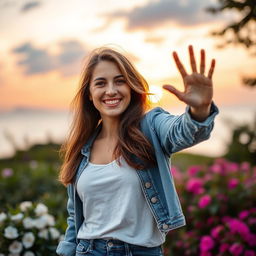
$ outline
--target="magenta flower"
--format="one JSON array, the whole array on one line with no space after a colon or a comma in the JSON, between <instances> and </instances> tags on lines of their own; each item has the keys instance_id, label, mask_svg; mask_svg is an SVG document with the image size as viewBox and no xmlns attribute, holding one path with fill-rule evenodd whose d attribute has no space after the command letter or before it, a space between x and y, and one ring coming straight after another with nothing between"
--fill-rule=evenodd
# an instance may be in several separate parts
<instances>
[{"instance_id":1,"label":"magenta flower","mask_svg":"<svg viewBox=\"0 0 256 256\"><path fill-rule=\"evenodd\" d=\"M199 209L200 207L201 209L206 207L210 204L212 199L211 199L210 195L206 195L202 196L199 200L199 204L198 202Z\"/></svg>"},{"instance_id":2,"label":"magenta flower","mask_svg":"<svg viewBox=\"0 0 256 256\"><path fill-rule=\"evenodd\" d=\"M191 192L195 194L200 194L204 192L203 183L201 179L197 178L192 178L187 182L186 187L187 191Z\"/></svg>"},{"instance_id":3,"label":"magenta flower","mask_svg":"<svg viewBox=\"0 0 256 256\"><path fill-rule=\"evenodd\" d=\"M228 163L227 167L226 167L229 172L237 172L239 169L239 165L236 163L231 162L229 163Z\"/></svg>"},{"instance_id":4,"label":"magenta flower","mask_svg":"<svg viewBox=\"0 0 256 256\"><path fill-rule=\"evenodd\" d=\"M224 174L224 171L221 165L216 163L214 164L210 167L210 169L213 173L220 174Z\"/></svg>"},{"instance_id":5,"label":"magenta flower","mask_svg":"<svg viewBox=\"0 0 256 256\"><path fill-rule=\"evenodd\" d=\"M244 256L256 256L256 253L252 250L246 250L244 254Z\"/></svg>"},{"instance_id":6,"label":"magenta flower","mask_svg":"<svg viewBox=\"0 0 256 256\"><path fill-rule=\"evenodd\" d=\"M235 188L239 183L238 179L234 178L231 178L228 183L228 188L231 189Z\"/></svg>"},{"instance_id":7,"label":"magenta flower","mask_svg":"<svg viewBox=\"0 0 256 256\"><path fill-rule=\"evenodd\" d=\"M231 232L233 233L237 233L241 235L242 236L247 236L250 232L250 231L247 225L243 222L237 219L232 219L228 221L228 225L230 229Z\"/></svg>"},{"instance_id":8,"label":"magenta flower","mask_svg":"<svg viewBox=\"0 0 256 256\"><path fill-rule=\"evenodd\" d=\"M200 256L212 256L212 253L208 251L202 251L201 253L200 251Z\"/></svg>"},{"instance_id":9,"label":"magenta flower","mask_svg":"<svg viewBox=\"0 0 256 256\"><path fill-rule=\"evenodd\" d=\"M195 166L190 166L188 170L188 174L191 176L195 176L200 170L201 172L202 167L197 165L193 165Z\"/></svg>"},{"instance_id":10,"label":"magenta flower","mask_svg":"<svg viewBox=\"0 0 256 256\"><path fill-rule=\"evenodd\" d=\"M249 211L245 210L243 212L242 210L239 214L239 219L244 219L248 217L249 215Z\"/></svg>"},{"instance_id":11,"label":"magenta flower","mask_svg":"<svg viewBox=\"0 0 256 256\"><path fill-rule=\"evenodd\" d=\"M220 245L219 251L222 253L226 252L229 248L230 247L229 244L225 243L224 243Z\"/></svg>"},{"instance_id":12,"label":"magenta flower","mask_svg":"<svg viewBox=\"0 0 256 256\"><path fill-rule=\"evenodd\" d=\"M243 171L247 172L248 171L250 170L250 163L248 162L242 162L240 166L240 170Z\"/></svg>"},{"instance_id":13,"label":"magenta flower","mask_svg":"<svg viewBox=\"0 0 256 256\"><path fill-rule=\"evenodd\" d=\"M211 230L211 236L216 239L217 239L221 238L219 237L220 233L223 229L224 227L220 225L219 225L215 227Z\"/></svg>"},{"instance_id":14,"label":"magenta flower","mask_svg":"<svg viewBox=\"0 0 256 256\"><path fill-rule=\"evenodd\" d=\"M245 239L246 241L251 247L256 246L256 235L251 233L247 233L245 236Z\"/></svg>"},{"instance_id":15,"label":"magenta flower","mask_svg":"<svg viewBox=\"0 0 256 256\"><path fill-rule=\"evenodd\" d=\"M170 170L171 173L176 180L181 180L182 178L182 174L178 169L177 167L173 166L172 166Z\"/></svg>"},{"instance_id":16,"label":"magenta flower","mask_svg":"<svg viewBox=\"0 0 256 256\"><path fill-rule=\"evenodd\" d=\"M213 239L209 236L203 236L200 241L200 248L201 252L206 252L210 250L214 247L214 243Z\"/></svg>"},{"instance_id":17,"label":"magenta flower","mask_svg":"<svg viewBox=\"0 0 256 256\"><path fill-rule=\"evenodd\" d=\"M237 256L241 255L241 254L243 251L243 246L241 244L235 243L230 246L229 251L232 255Z\"/></svg>"},{"instance_id":18,"label":"magenta flower","mask_svg":"<svg viewBox=\"0 0 256 256\"><path fill-rule=\"evenodd\" d=\"M13 170L10 168L4 168L2 171L2 177L5 178L11 177L13 174Z\"/></svg>"}]
</instances>

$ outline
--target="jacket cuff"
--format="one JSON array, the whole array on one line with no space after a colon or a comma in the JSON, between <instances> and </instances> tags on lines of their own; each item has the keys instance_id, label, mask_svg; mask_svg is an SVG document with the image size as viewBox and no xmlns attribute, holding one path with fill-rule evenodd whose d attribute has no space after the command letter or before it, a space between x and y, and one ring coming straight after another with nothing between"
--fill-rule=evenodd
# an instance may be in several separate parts
<instances>
[{"instance_id":1,"label":"jacket cuff","mask_svg":"<svg viewBox=\"0 0 256 256\"><path fill-rule=\"evenodd\" d=\"M213 123L215 116L219 113L219 109L218 108L215 104L216 103L212 102L210 110L210 113L208 117L202 122L197 121L192 118L190 112L190 108L191 107L187 106L185 112L186 117L192 121L192 122L198 126L206 126L206 127L210 125L212 123Z\"/></svg>"},{"instance_id":2,"label":"jacket cuff","mask_svg":"<svg viewBox=\"0 0 256 256\"><path fill-rule=\"evenodd\" d=\"M77 247L76 243L69 242L65 241L61 241L58 246L56 250L57 255L64 256L75 256L76 250L76 245Z\"/></svg>"}]
</instances>

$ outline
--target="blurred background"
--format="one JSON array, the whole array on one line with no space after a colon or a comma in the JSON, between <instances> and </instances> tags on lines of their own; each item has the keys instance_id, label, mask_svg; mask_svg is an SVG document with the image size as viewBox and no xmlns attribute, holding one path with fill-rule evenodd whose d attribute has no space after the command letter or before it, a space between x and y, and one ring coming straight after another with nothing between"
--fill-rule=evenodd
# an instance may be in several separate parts
<instances>
[{"instance_id":1,"label":"blurred background","mask_svg":"<svg viewBox=\"0 0 256 256\"><path fill-rule=\"evenodd\" d=\"M245 162L251 171L247 178L255 181L256 145L256 101L256 0L180 0L132 0L128 1L110 0L85 1L81 0L42 0L36 1L0 0L0 154L2 173L1 180L1 210L6 210L25 200L46 203L57 217L57 226L62 232L65 228L65 217L63 199L65 195L64 189L58 184L57 174L60 164L58 154L59 146L66 136L72 116L69 111L70 103L77 89L85 58L95 47L112 46L127 54L148 82L151 90L156 95L151 98L152 107L160 106L174 114L181 114L186 106L169 93L162 90L162 84L171 84L182 90L183 86L181 77L172 58L172 51L177 51L189 73L190 69L187 46L193 44L197 61L201 48L205 49L208 68L211 59L215 57L217 64L213 78L214 86L214 100L221 112L216 119L215 128L210 139L173 157L173 165L183 173L196 164L201 164L209 167L217 163L222 168L230 169L229 161L236 161L237 171ZM193 251L189 252L184 249L179 255L199 255L199 237ZM212 210L209 214L216 215L220 205L216 203L218 209ZM23 194L12 192L15 187L23 191ZM219 254L215 253L203 255L234 255L230 254ZM8 192L13 193L12 201L8 196ZM255 196L251 195L251 203L255 202ZM219 162L220 158L226 160L225 164ZM172 245L168 245L170 250L176 251ZM248 246L249 253L255 244ZM237 210L237 214L243 210L242 206ZM56 195L53 201L52 192ZM237 180L245 179L238 176Z\"/></svg>"}]
</instances>

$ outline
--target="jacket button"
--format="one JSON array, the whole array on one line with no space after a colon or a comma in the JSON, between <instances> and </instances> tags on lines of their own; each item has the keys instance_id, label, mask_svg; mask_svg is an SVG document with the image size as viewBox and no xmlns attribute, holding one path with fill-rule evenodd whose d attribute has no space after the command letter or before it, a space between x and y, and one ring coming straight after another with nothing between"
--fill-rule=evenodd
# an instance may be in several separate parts
<instances>
[{"instance_id":1,"label":"jacket button","mask_svg":"<svg viewBox=\"0 0 256 256\"><path fill-rule=\"evenodd\" d=\"M110 248L111 246L112 248L113 244L112 242L108 242L107 244Z\"/></svg>"},{"instance_id":2,"label":"jacket button","mask_svg":"<svg viewBox=\"0 0 256 256\"><path fill-rule=\"evenodd\" d=\"M145 185L146 188L150 188L151 187L151 183L150 182L146 182Z\"/></svg>"},{"instance_id":3,"label":"jacket button","mask_svg":"<svg viewBox=\"0 0 256 256\"><path fill-rule=\"evenodd\" d=\"M158 201L157 197L152 197L151 200L152 203L156 203Z\"/></svg>"},{"instance_id":4,"label":"jacket button","mask_svg":"<svg viewBox=\"0 0 256 256\"><path fill-rule=\"evenodd\" d=\"M168 229L169 226L167 224L163 224L162 227L164 230Z\"/></svg>"}]
</instances>

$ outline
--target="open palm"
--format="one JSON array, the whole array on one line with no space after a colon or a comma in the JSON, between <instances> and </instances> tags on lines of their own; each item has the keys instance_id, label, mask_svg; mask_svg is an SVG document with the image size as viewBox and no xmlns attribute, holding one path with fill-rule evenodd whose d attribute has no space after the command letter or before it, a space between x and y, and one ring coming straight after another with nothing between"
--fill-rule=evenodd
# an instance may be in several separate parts
<instances>
[{"instance_id":1,"label":"open palm","mask_svg":"<svg viewBox=\"0 0 256 256\"><path fill-rule=\"evenodd\" d=\"M193 108L199 108L203 106L208 106L211 104L213 95L212 77L215 66L215 61L213 58L207 76L205 74L205 51L201 49L200 56L200 68L199 72L198 72L194 55L193 47L191 45L187 48L189 49L190 62L192 71L192 75L187 73L176 52L173 52L173 57L177 67L182 77L184 84L184 91L182 92L178 90L172 85L165 85L162 87L177 96L177 98Z\"/></svg>"}]
</instances>

